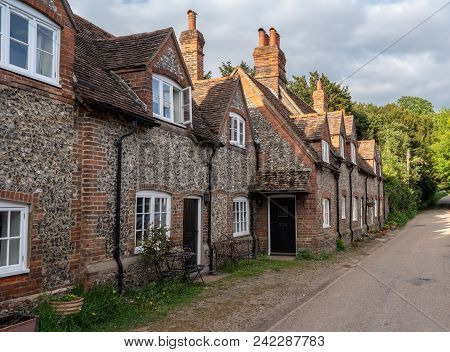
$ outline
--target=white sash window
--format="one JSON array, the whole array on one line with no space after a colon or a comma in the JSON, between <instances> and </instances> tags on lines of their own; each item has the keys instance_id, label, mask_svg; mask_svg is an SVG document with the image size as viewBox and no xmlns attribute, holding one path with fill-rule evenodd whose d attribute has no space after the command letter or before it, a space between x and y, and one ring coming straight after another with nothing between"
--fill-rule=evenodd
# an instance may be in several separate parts
<instances>
[{"instance_id":1,"label":"white sash window","mask_svg":"<svg viewBox=\"0 0 450 352\"><path fill-rule=\"evenodd\" d=\"M0 0L0 68L1 68L54 85L59 85L59 65L60 43L60 28L52 21L39 12L20 1L14 0Z\"/></svg>"},{"instance_id":2,"label":"white sash window","mask_svg":"<svg viewBox=\"0 0 450 352\"><path fill-rule=\"evenodd\" d=\"M328 199L323 199L322 202L323 221L323 228L328 228L331 226L330 223L330 200Z\"/></svg>"},{"instance_id":3,"label":"white sash window","mask_svg":"<svg viewBox=\"0 0 450 352\"><path fill-rule=\"evenodd\" d=\"M243 197L233 199L233 236L236 237L248 235L250 233L249 218L249 203L248 199Z\"/></svg>"}]
</instances>

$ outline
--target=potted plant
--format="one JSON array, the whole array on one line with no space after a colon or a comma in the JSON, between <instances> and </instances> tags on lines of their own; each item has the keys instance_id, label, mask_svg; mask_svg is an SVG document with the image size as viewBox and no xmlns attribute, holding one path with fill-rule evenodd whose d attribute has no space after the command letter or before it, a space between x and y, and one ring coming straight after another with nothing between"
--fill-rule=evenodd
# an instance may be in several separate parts
<instances>
[{"instance_id":1,"label":"potted plant","mask_svg":"<svg viewBox=\"0 0 450 352\"><path fill-rule=\"evenodd\" d=\"M34 316L30 316L14 313L16 314L11 314L4 317L0 318L0 332L33 332L38 331L38 318Z\"/></svg>"},{"instance_id":2,"label":"potted plant","mask_svg":"<svg viewBox=\"0 0 450 352\"><path fill-rule=\"evenodd\" d=\"M381 235L383 236L387 235L387 234L389 227L388 225L384 224L381 229Z\"/></svg>"},{"instance_id":3,"label":"potted plant","mask_svg":"<svg viewBox=\"0 0 450 352\"><path fill-rule=\"evenodd\" d=\"M48 304L57 312L65 316L79 313L83 307L84 298L73 294L67 294L63 295L55 296Z\"/></svg>"},{"instance_id":4,"label":"potted plant","mask_svg":"<svg viewBox=\"0 0 450 352\"><path fill-rule=\"evenodd\" d=\"M174 244L172 240L167 236L167 229L160 227L153 227L151 230L151 234L149 238L144 241L143 246L142 254L145 259L149 264L153 266L155 270L157 275L160 276L164 270L164 266L167 258L170 254L174 248Z\"/></svg>"}]
</instances>

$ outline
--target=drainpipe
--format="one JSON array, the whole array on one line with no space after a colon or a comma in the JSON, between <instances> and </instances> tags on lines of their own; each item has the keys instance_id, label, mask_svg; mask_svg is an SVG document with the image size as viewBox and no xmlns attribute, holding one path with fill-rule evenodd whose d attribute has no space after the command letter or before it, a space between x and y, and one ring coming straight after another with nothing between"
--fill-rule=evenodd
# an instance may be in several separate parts
<instances>
[{"instance_id":1,"label":"drainpipe","mask_svg":"<svg viewBox=\"0 0 450 352\"><path fill-rule=\"evenodd\" d=\"M378 178L377 180L378 186L377 188L378 190L377 194L378 192L377 209L378 219L379 225L380 230L382 226L381 224L381 220L380 205L380 179Z\"/></svg>"},{"instance_id":2,"label":"drainpipe","mask_svg":"<svg viewBox=\"0 0 450 352\"><path fill-rule=\"evenodd\" d=\"M116 198L115 221L115 234L114 251L113 256L117 264L118 268L117 282L119 294L122 295L123 293L123 281L124 273L123 264L121 260L120 242L121 234L121 207L122 173L122 154L123 140L133 134L137 131L137 120L134 120L132 129L128 132L119 137L115 144L117 148L117 164L116 187Z\"/></svg>"},{"instance_id":3,"label":"drainpipe","mask_svg":"<svg viewBox=\"0 0 450 352\"><path fill-rule=\"evenodd\" d=\"M367 231L367 235L369 232L369 225L367 220L368 206L367 207L368 201L368 179L369 175L366 175L365 182L365 208L364 206L365 211L365 215L364 217L366 225Z\"/></svg>"},{"instance_id":4,"label":"drainpipe","mask_svg":"<svg viewBox=\"0 0 450 352\"><path fill-rule=\"evenodd\" d=\"M336 185L336 210L337 228L338 238L342 240L342 236L340 230L340 218L339 214L340 206L340 201L339 184L339 180L340 174L336 173L335 175Z\"/></svg>"},{"instance_id":5,"label":"drainpipe","mask_svg":"<svg viewBox=\"0 0 450 352\"><path fill-rule=\"evenodd\" d=\"M354 234L352 226L353 220L353 195L352 178L352 174L354 170L354 164L351 165L351 170L349 174L349 180L350 200L350 208L349 225L351 236L351 242L353 242L354 238Z\"/></svg>"}]
</instances>

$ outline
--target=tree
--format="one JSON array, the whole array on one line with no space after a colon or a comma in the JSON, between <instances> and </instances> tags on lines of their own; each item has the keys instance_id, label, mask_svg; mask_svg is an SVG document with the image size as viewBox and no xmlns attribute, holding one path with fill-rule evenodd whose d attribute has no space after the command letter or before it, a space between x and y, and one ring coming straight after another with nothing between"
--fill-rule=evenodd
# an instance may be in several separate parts
<instances>
[{"instance_id":1,"label":"tree","mask_svg":"<svg viewBox=\"0 0 450 352\"><path fill-rule=\"evenodd\" d=\"M347 86L343 86L335 82L332 82L324 73L320 74L316 71L309 73L309 81L306 76L293 76L293 78L288 85L289 89L294 92L297 96L308 104L312 106L313 102L312 96L313 92L316 88L316 81L320 78L323 84L324 89L328 96L328 103L329 111L334 111L344 109L347 111L351 111L352 105L350 92Z\"/></svg>"},{"instance_id":2,"label":"tree","mask_svg":"<svg viewBox=\"0 0 450 352\"><path fill-rule=\"evenodd\" d=\"M434 111L432 103L427 100L424 99L419 97L407 96L403 96L397 100L397 104L402 108L409 110L419 115L424 115L433 113Z\"/></svg>"},{"instance_id":3,"label":"tree","mask_svg":"<svg viewBox=\"0 0 450 352\"><path fill-rule=\"evenodd\" d=\"M212 72L211 70L209 71L208 72L204 74L203 79L208 80L206 79L211 79L212 77Z\"/></svg>"},{"instance_id":4,"label":"tree","mask_svg":"<svg viewBox=\"0 0 450 352\"><path fill-rule=\"evenodd\" d=\"M226 61L228 62L222 62L222 64L219 68L222 77L226 77L230 75L235 70L236 66L233 65L231 61ZM255 70L249 66L246 62L242 61L241 62L239 66L246 72L246 73L252 77L254 77L255 73Z\"/></svg>"},{"instance_id":5,"label":"tree","mask_svg":"<svg viewBox=\"0 0 450 352\"><path fill-rule=\"evenodd\" d=\"M450 109L439 112L434 119L434 127L432 139L433 141L431 148L433 155L433 162L435 174L440 188L444 190L450 190Z\"/></svg>"}]
</instances>

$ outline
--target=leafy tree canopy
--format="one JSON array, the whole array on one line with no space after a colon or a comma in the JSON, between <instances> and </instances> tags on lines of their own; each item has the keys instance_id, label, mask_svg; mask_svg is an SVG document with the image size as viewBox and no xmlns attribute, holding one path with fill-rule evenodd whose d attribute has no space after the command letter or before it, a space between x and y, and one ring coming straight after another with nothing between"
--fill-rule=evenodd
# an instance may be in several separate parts
<instances>
[{"instance_id":1,"label":"leafy tree canopy","mask_svg":"<svg viewBox=\"0 0 450 352\"><path fill-rule=\"evenodd\" d=\"M222 64L219 68L222 77L226 77L230 75L234 71L237 66L234 66L231 61L226 61L228 62L222 62ZM239 66L249 75L253 77L255 74L254 68L251 68L246 62L242 61L241 62Z\"/></svg>"},{"instance_id":2,"label":"leafy tree canopy","mask_svg":"<svg viewBox=\"0 0 450 352\"><path fill-rule=\"evenodd\" d=\"M397 104L402 108L409 110L419 115L421 115L430 114L434 112L433 106L431 102L422 98L418 97L408 96L403 96L397 100Z\"/></svg>"},{"instance_id":3,"label":"leafy tree canopy","mask_svg":"<svg viewBox=\"0 0 450 352\"><path fill-rule=\"evenodd\" d=\"M308 104L312 106L313 102L312 96L313 92L316 88L316 81L320 78L323 84L324 89L328 96L328 105L330 111L334 111L344 109L347 111L351 111L352 104L351 101L351 95L348 87L339 84L330 80L324 73L320 74L316 71L309 73L309 79L305 76L294 76L288 85L289 89L293 91L297 96Z\"/></svg>"}]
</instances>

